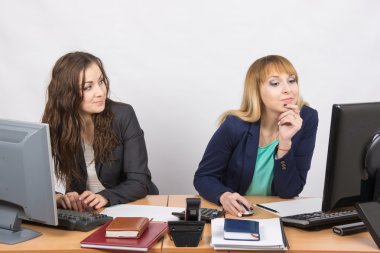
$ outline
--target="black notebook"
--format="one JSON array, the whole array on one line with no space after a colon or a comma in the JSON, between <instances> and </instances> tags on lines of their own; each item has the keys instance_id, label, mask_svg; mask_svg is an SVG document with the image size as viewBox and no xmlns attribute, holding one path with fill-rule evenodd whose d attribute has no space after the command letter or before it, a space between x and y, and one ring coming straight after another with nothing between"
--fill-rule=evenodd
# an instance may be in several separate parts
<instances>
[{"instance_id":1,"label":"black notebook","mask_svg":"<svg viewBox=\"0 0 380 253\"><path fill-rule=\"evenodd\" d=\"M231 240L253 240L255 241L260 240L259 229L259 222L257 221L247 219L243 220L237 219L230 219L226 218L224 224L224 239Z\"/></svg>"}]
</instances>

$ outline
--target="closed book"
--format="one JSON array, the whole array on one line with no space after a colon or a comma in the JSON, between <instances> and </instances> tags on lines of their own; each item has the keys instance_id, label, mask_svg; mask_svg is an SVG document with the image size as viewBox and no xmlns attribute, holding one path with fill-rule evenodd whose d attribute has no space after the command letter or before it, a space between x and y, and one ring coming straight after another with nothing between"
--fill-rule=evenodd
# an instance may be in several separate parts
<instances>
[{"instance_id":1,"label":"closed book","mask_svg":"<svg viewBox=\"0 0 380 253\"><path fill-rule=\"evenodd\" d=\"M132 238L139 238L144 232L148 226L150 221L147 217L117 217L112 220L112 222L107 226L106 231L106 237Z\"/></svg>"},{"instance_id":2,"label":"closed book","mask_svg":"<svg viewBox=\"0 0 380 253\"><path fill-rule=\"evenodd\" d=\"M141 251L147 251L160 239L164 236L168 229L167 223L159 222L149 222L148 228L145 231L140 238L113 238L105 237L106 229L111 221L110 221L99 228L86 238L80 242L80 246L84 248L88 248L109 249L118 250Z\"/></svg>"},{"instance_id":3,"label":"closed book","mask_svg":"<svg viewBox=\"0 0 380 253\"><path fill-rule=\"evenodd\" d=\"M229 219L226 218L224 224L224 239L229 240L253 240L255 241L260 240L259 227L259 222L257 221L251 220Z\"/></svg>"}]
</instances>

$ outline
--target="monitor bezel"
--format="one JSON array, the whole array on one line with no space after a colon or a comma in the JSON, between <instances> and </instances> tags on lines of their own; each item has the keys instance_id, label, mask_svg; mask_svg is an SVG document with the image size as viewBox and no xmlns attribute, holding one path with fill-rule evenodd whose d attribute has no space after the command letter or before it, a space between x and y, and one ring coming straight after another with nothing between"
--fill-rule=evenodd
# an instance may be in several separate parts
<instances>
[{"instance_id":1,"label":"monitor bezel","mask_svg":"<svg viewBox=\"0 0 380 253\"><path fill-rule=\"evenodd\" d=\"M365 146L380 129L380 118L379 121L378 131L374 130L367 134L360 133L363 135L367 135L361 141L362 146L354 147L361 150L356 158L361 159L360 166L355 173L357 179L356 183L360 185L360 190L357 191L355 195L345 196L337 201L332 200L334 195L341 189L336 189L337 186L334 187L334 180L340 170L335 168L336 162L340 160L343 152L338 150L341 136L341 132L343 128L347 128L347 123L353 121L349 117L347 120L347 114L354 115L359 120L362 118L370 117L367 114L378 112L380 113L380 102L372 102L368 103L333 104L332 109L330 131L326 167L324 188L323 192L322 207L323 212L335 211L341 208L353 208L356 203L364 202L372 199L372 193L375 182L371 179L367 180L362 180L362 175L364 168L364 158L366 150ZM362 116L357 116L359 110L363 111ZM349 127L356 127L363 122L360 122L354 126L350 125ZM373 124L377 126L377 120Z\"/></svg>"},{"instance_id":2,"label":"monitor bezel","mask_svg":"<svg viewBox=\"0 0 380 253\"><path fill-rule=\"evenodd\" d=\"M57 207L55 197L54 163L52 157L49 127L46 123L39 123L5 119L0 119L0 130L6 133L15 133L14 137L5 137L3 132L0 143L5 155L10 153L10 157L4 157L4 171L1 170L4 187L3 191L0 191L0 213L3 219L1 241L5 243L12 244L38 236L40 233L21 227L21 220L31 221L37 224L58 225ZM6 182L8 173L18 168L22 171L14 172L21 176L13 184ZM10 164L16 164L12 169L6 168ZM15 158L21 158L23 161L14 162ZM19 177L9 176L14 179Z\"/></svg>"}]
</instances>

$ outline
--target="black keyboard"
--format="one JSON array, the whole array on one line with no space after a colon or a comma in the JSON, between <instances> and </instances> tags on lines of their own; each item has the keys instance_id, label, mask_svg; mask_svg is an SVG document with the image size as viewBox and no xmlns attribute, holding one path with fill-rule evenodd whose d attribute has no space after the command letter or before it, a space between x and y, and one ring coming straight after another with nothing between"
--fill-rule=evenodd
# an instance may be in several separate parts
<instances>
[{"instance_id":1,"label":"black keyboard","mask_svg":"<svg viewBox=\"0 0 380 253\"><path fill-rule=\"evenodd\" d=\"M308 230L319 230L325 228L330 228L336 225L338 225L355 222L356 221L361 221L356 210L346 210L348 211L324 212L320 212L306 213L295 215L282 217L281 220L285 226L290 226Z\"/></svg>"},{"instance_id":2,"label":"black keyboard","mask_svg":"<svg viewBox=\"0 0 380 253\"><path fill-rule=\"evenodd\" d=\"M82 212L70 210L61 209L57 209L58 215L58 227L69 230L88 231L106 223L108 221L113 219L112 217L102 214L91 212Z\"/></svg>"},{"instance_id":3,"label":"black keyboard","mask_svg":"<svg viewBox=\"0 0 380 253\"><path fill-rule=\"evenodd\" d=\"M201 214L201 220L206 222L210 222L211 220L211 219L219 217L223 215L225 211L221 210L208 208L200 208ZM172 212L172 216L173 215L181 219L184 219L185 215L185 211L181 212Z\"/></svg>"}]
</instances>

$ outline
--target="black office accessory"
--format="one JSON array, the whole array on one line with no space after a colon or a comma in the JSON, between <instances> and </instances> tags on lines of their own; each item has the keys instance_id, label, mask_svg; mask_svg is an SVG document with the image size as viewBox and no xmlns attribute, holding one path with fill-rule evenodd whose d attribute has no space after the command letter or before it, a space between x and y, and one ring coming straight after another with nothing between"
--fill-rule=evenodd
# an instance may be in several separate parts
<instances>
[{"instance_id":1,"label":"black office accessory","mask_svg":"<svg viewBox=\"0 0 380 253\"><path fill-rule=\"evenodd\" d=\"M357 223L352 223L334 226L332 229L333 232L338 235L342 236L349 235L361 232L367 231L367 229L366 225L362 222L355 222Z\"/></svg>"},{"instance_id":2,"label":"black office accessory","mask_svg":"<svg viewBox=\"0 0 380 253\"><path fill-rule=\"evenodd\" d=\"M380 214L379 216L380 210L380 204L377 200L372 202L362 203L357 204L357 210L364 223L367 227L373 239L377 245L380 250Z\"/></svg>"},{"instance_id":3,"label":"black office accessory","mask_svg":"<svg viewBox=\"0 0 380 253\"><path fill-rule=\"evenodd\" d=\"M243 217L252 216L254 213L254 211L252 207L248 207L238 201L240 205L240 206L244 208L245 212L243 213L242 214Z\"/></svg>"},{"instance_id":4,"label":"black office accessory","mask_svg":"<svg viewBox=\"0 0 380 253\"><path fill-rule=\"evenodd\" d=\"M226 218L224 221L224 239L231 240L241 240L256 241L260 240L259 223L259 221L256 221L248 219L232 219Z\"/></svg>"},{"instance_id":5,"label":"black office accessory","mask_svg":"<svg viewBox=\"0 0 380 253\"><path fill-rule=\"evenodd\" d=\"M206 223L210 223L212 219L219 217L221 217L224 213L224 211L223 210L207 208L200 208L201 217L201 221L205 221ZM172 212L172 216L173 215L183 220L185 219L185 211L181 212Z\"/></svg>"},{"instance_id":6,"label":"black office accessory","mask_svg":"<svg viewBox=\"0 0 380 253\"><path fill-rule=\"evenodd\" d=\"M187 198L186 203L185 220L181 221L168 221L169 232L170 238L173 240L176 247L197 247L201 239L205 223L204 221L201 221L200 202L200 198Z\"/></svg>"},{"instance_id":7,"label":"black office accessory","mask_svg":"<svg viewBox=\"0 0 380 253\"><path fill-rule=\"evenodd\" d=\"M100 214L92 212L84 212L69 210L62 209L58 209L58 227L69 230L88 231L93 229L113 219L113 218L104 214Z\"/></svg>"},{"instance_id":8,"label":"black office accessory","mask_svg":"<svg viewBox=\"0 0 380 253\"><path fill-rule=\"evenodd\" d=\"M200 221L201 214L200 213L200 198L186 198L186 203L185 220L188 221Z\"/></svg>"},{"instance_id":9,"label":"black office accessory","mask_svg":"<svg viewBox=\"0 0 380 253\"><path fill-rule=\"evenodd\" d=\"M360 221L360 219L356 210L346 210L348 211L324 212L320 212L306 213L295 215L281 217L281 221L282 221L284 225L289 226L295 227L307 230L318 230L326 228L330 228L335 225L339 225L344 224Z\"/></svg>"},{"instance_id":10,"label":"black office accessory","mask_svg":"<svg viewBox=\"0 0 380 253\"><path fill-rule=\"evenodd\" d=\"M377 134L376 132L373 137L367 146L367 148L365 151L364 161L364 165L362 169L362 179L370 182L370 184L372 183L373 200L379 201L380 197L380 130Z\"/></svg>"},{"instance_id":11,"label":"black office accessory","mask_svg":"<svg viewBox=\"0 0 380 253\"><path fill-rule=\"evenodd\" d=\"M168 223L169 229L169 233L172 240L173 240L176 247L197 247L201 239L204 227L205 222L203 221L169 221Z\"/></svg>"},{"instance_id":12,"label":"black office accessory","mask_svg":"<svg viewBox=\"0 0 380 253\"><path fill-rule=\"evenodd\" d=\"M256 204L256 206L267 210L275 213L278 213L278 211L268 207L260 204Z\"/></svg>"},{"instance_id":13,"label":"black office accessory","mask_svg":"<svg viewBox=\"0 0 380 253\"><path fill-rule=\"evenodd\" d=\"M290 246L288 240L286 236L283 222L282 222L280 218L281 230L282 236L284 244L284 246L288 249L290 249Z\"/></svg>"},{"instance_id":14,"label":"black office accessory","mask_svg":"<svg viewBox=\"0 0 380 253\"><path fill-rule=\"evenodd\" d=\"M246 209L244 213L242 213L242 217L246 217L251 216L254 214L254 210L252 209Z\"/></svg>"},{"instance_id":15,"label":"black office accessory","mask_svg":"<svg viewBox=\"0 0 380 253\"><path fill-rule=\"evenodd\" d=\"M378 169L380 169L380 156L379 156L375 154L380 154L380 131L379 133L375 133L375 134L369 143L365 152L363 171L363 180L366 180L371 177L374 177Z\"/></svg>"}]
</instances>

